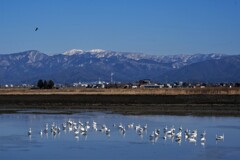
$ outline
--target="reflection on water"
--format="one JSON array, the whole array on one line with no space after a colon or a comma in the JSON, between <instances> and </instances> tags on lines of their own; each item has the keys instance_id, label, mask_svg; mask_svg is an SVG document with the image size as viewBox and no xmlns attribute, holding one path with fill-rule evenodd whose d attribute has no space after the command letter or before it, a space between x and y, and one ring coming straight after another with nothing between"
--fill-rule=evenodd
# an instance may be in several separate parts
<instances>
[{"instance_id":1,"label":"reflection on water","mask_svg":"<svg viewBox=\"0 0 240 160\"><path fill-rule=\"evenodd\" d=\"M127 116L94 112L86 112L71 115L59 114L28 114L24 113L14 114L4 114L0 115L0 159L95 159L174 159L178 158L183 159L240 159L240 143L237 138L240 134L240 118L234 117L203 117L181 116Z\"/></svg>"}]
</instances>

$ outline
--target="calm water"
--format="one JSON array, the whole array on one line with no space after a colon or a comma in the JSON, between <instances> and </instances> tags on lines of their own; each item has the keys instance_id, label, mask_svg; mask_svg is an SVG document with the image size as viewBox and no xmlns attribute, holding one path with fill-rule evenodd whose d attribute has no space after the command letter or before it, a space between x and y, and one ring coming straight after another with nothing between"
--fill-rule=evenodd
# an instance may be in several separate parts
<instances>
[{"instance_id":1,"label":"calm water","mask_svg":"<svg viewBox=\"0 0 240 160\"><path fill-rule=\"evenodd\" d=\"M57 114L28 114L24 113L14 114L0 114L0 160L9 159L72 159L160 159L240 159L240 118L234 117L204 117L182 116L126 116L115 114L111 114L95 112L85 112L71 115ZM84 123L88 120L92 126L93 120L97 122L97 128L101 128L103 123L111 130L109 136L102 132L89 129L86 135L80 135L76 137L73 131L66 130L66 131L61 130L59 134L54 135L50 132L41 136L39 133L41 129L45 129L45 124L48 123L50 129L53 122L60 125L70 119L76 122L80 121ZM168 137L165 141L163 138L163 129L166 125L170 128L174 125L177 133L179 127L182 126L183 132L187 129L193 130L198 129L198 135L196 143L191 143L183 136L181 140L177 142L174 138ZM139 135L134 128L128 128L126 125L130 123L139 124L143 127L146 123L149 127L144 131L142 135ZM159 128L161 129L160 135L157 139L150 140L150 136L153 130ZM200 143L200 134L206 129L206 143ZM118 130L118 126L121 122L126 128L125 134ZM215 141L216 134L220 135L224 134L224 141ZM32 127L32 135L28 136L28 129ZM112 124L117 124L116 128Z\"/></svg>"}]
</instances>

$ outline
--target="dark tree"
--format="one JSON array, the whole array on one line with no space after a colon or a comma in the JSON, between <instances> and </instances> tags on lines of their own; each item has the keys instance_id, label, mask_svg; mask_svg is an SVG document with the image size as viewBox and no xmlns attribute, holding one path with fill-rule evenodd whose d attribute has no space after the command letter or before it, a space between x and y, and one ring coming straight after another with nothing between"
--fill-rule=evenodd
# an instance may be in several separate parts
<instances>
[{"instance_id":1,"label":"dark tree","mask_svg":"<svg viewBox=\"0 0 240 160\"><path fill-rule=\"evenodd\" d=\"M44 80L43 84L43 88L46 89L48 88L48 84L46 80Z\"/></svg>"},{"instance_id":2,"label":"dark tree","mask_svg":"<svg viewBox=\"0 0 240 160\"><path fill-rule=\"evenodd\" d=\"M44 84L43 85L43 80L39 79L41 80L38 80L37 87L41 89L42 89Z\"/></svg>"},{"instance_id":3,"label":"dark tree","mask_svg":"<svg viewBox=\"0 0 240 160\"><path fill-rule=\"evenodd\" d=\"M53 80L49 80L48 83L48 89L52 89L54 87L54 83Z\"/></svg>"}]
</instances>

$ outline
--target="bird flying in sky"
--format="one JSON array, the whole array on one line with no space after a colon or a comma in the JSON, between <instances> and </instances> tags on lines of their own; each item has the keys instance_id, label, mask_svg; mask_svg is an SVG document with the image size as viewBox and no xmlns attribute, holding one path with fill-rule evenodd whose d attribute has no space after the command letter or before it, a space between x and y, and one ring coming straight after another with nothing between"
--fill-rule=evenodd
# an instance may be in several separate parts
<instances>
[{"instance_id":1,"label":"bird flying in sky","mask_svg":"<svg viewBox=\"0 0 240 160\"><path fill-rule=\"evenodd\" d=\"M38 29L38 27L36 27L35 30L36 32Z\"/></svg>"}]
</instances>

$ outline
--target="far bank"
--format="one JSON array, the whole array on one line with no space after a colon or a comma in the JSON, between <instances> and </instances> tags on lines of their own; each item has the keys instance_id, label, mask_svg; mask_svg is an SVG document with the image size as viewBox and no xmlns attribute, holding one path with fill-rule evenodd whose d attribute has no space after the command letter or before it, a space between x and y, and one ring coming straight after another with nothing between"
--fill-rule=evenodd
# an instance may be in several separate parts
<instances>
[{"instance_id":1,"label":"far bank","mask_svg":"<svg viewBox=\"0 0 240 160\"><path fill-rule=\"evenodd\" d=\"M65 111L77 109L91 111L107 111L124 114L132 114L136 115L145 114L160 114L183 115L208 115L219 116L217 115L226 116L240 116L240 94L151 94L135 94L129 93L116 94L118 93L110 94L96 94L96 92L81 93L77 93L73 94L72 92L67 94L62 93L46 94L36 92L35 94L5 94L0 94L0 110L3 114L3 112L34 109L55 110L63 110Z\"/></svg>"}]
</instances>

